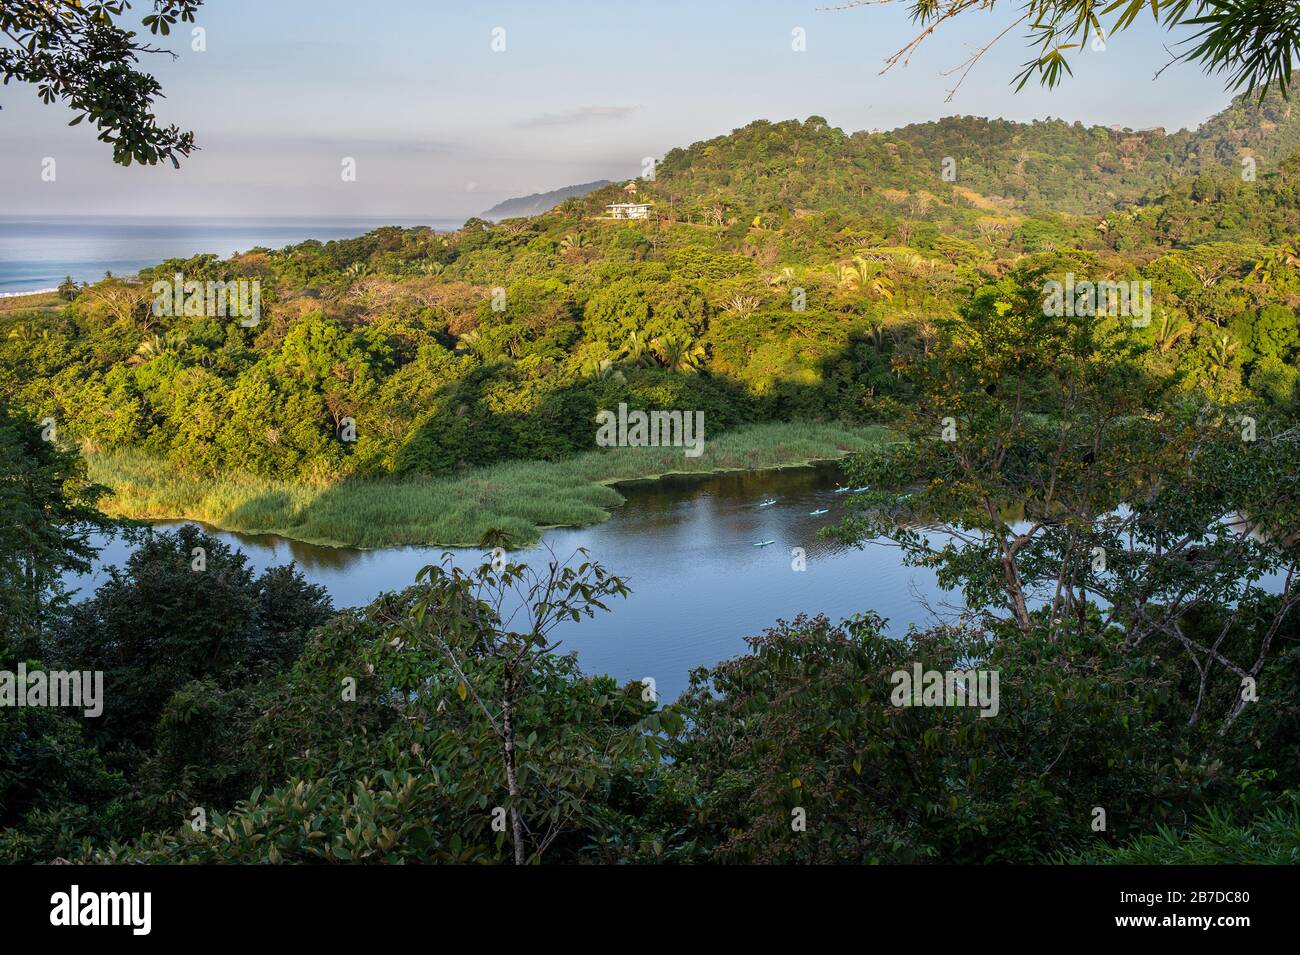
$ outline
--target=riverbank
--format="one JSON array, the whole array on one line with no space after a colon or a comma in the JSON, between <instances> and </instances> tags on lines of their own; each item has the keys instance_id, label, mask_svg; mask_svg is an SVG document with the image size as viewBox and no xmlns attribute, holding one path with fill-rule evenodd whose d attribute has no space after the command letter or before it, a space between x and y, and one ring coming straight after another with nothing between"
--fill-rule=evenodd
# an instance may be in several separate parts
<instances>
[{"instance_id":1,"label":"riverbank","mask_svg":"<svg viewBox=\"0 0 1300 955\"><path fill-rule=\"evenodd\" d=\"M624 500L612 484L673 474L794 467L843 456L884 441L889 432L883 427L802 423L769 423L739 429L708 440L700 458L686 458L680 448L618 448L589 452L561 462L512 462L476 469L452 477L353 480L319 486L272 480L246 474L231 474L212 481L179 474L166 463L132 451L87 455L91 479L114 490L100 505L113 516L147 520L191 519L231 532L274 535L311 544L365 548L404 546L477 546L496 536L519 548L536 542L545 528L560 526L581 527L603 522Z\"/></svg>"}]
</instances>

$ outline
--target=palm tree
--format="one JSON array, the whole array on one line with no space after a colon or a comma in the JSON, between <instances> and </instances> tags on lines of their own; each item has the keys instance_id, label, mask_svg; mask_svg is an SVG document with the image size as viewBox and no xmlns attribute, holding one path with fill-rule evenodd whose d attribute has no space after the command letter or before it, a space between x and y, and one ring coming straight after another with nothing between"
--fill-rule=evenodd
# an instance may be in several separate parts
<instances>
[{"instance_id":1,"label":"palm tree","mask_svg":"<svg viewBox=\"0 0 1300 955\"><path fill-rule=\"evenodd\" d=\"M1275 285L1288 274L1289 270L1300 266L1300 245L1293 239L1279 246L1263 258L1256 262L1250 274L1264 285Z\"/></svg>"},{"instance_id":2,"label":"palm tree","mask_svg":"<svg viewBox=\"0 0 1300 955\"><path fill-rule=\"evenodd\" d=\"M841 287L853 289L864 289L877 296L886 300L892 300L895 292L895 285L893 280L882 273L880 265L861 256L856 256L849 265L840 265L836 274Z\"/></svg>"},{"instance_id":3,"label":"palm tree","mask_svg":"<svg viewBox=\"0 0 1300 955\"><path fill-rule=\"evenodd\" d=\"M586 377L591 378L612 379L620 382L624 380L622 372L616 369L613 359L593 357L586 360L581 367L582 374Z\"/></svg>"},{"instance_id":4,"label":"palm tree","mask_svg":"<svg viewBox=\"0 0 1300 955\"><path fill-rule=\"evenodd\" d=\"M868 318L869 326L867 334L869 339L878 351L882 349L885 339L885 324L883 320L877 317Z\"/></svg>"},{"instance_id":5,"label":"palm tree","mask_svg":"<svg viewBox=\"0 0 1300 955\"><path fill-rule=\"evenodd\" d=\"M837 270L837 279L841 287L853 289L860 289L866 287L876 271L876 266L859 256L853 259L851 263L839 266Z\"/></svg>"},{"instance_id":6,"label":"palm tree","mask_svg":"<svg viewBox=\"0 0 1300 955\"><path fill-rule=\"evenodd\" d=\"M706 356L704 346L692 343L678 336L666 336L652 341L651 346L662 364L673 371L690 372L701 366Z\"/></svg>"},{"instance_id":7,"label":"palm tree","mask_svg":"<svg viewBox=\"0 0 1300 955\"><path fill-rule=\"evenodd\" d=\"M128 361L131 364L141 364L162 354L165 350L165 344L161 336L154 334L140 343L133 355Z\"/></svg>"},{"instance_id":8,"label":"palm tree","mask_svg":"<svg viewBox=\"0 0 1300 955\"><path fill-rule=\"evenodd\" d=\"M169 332L162 336L155 333L141 342L128 362L129 364L138 365L166 354L178 354L188 345L188 337L182 333Z\"/></svg>"},{"instance_id":9,"label":"palm tree","mask_svg":"<svg viewBox=\"0 0 1300 955\"><path fill-rule=\"evenodd\" d=\"M889 301L894 298L895 290L895 285L893 280L884 274L876 275L871 281L870 286L871 291L879 297Z\"/></svg>"},{"instance_id":10,"label":"palm tree","mask_svg":"<svg viewBox=\"0 0 1300 955\"><path fill-rule=\"evenodd\" d=\"M634 365L649 366L654 364L655 360L650 351L648 343L639 332L633 331L629 335L619 358Z\"/></svg>"},{"instance_id":11,"label":"palm tree","mask_svg":"<svg viewBox=\"0 0 1300 955\"><path fill-rule=\"evenodd\" d=\"M1216 381L1228 370L1232 357L1238 349L1239 345L1230 335L1225 334L1215 339L1210 355L1210 365L1213 376Z\"/></svg>"},{"instance_id":12,"label":"palm tree","mask_svg":"<svg viewBox=\"0 0 1300 955\"><path fill-rule=\"evenodd\" d=\"M458 336L455 350L459 352L477 352L481 345L481 337L478 329L470 329Z\"/></svg>"},{"instance_id":13,"label":"palm tree","mask_svg":"<svg viewBox=\"0 0 1300 955\"><path fill-rule=\"evenodd\" d=\"M1179 338L1192 333L1192 324L1169 312L1163 312L1155 328L1155 341L1162 353L1170 350Z\"/></svg>"},{"instance_id":14,"label":"palm tree","mask_svg":"<svg viewBox=\"0 0 1300 955\"><path fill-rule=\"evenodd\" d=\"M569 233L564 236L560 242L559 246L561 250L566 252L579 250L586 247L585 236L581 233Z\"/></svg>"}]
</instances>

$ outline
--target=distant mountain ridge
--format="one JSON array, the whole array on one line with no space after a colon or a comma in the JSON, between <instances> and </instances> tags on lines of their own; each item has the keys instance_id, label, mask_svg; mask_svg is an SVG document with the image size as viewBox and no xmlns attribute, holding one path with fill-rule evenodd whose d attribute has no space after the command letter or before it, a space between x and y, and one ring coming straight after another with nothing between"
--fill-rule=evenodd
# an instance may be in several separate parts
<instances>
[{"instance_id":1,"label":"distant mountain ridge","mask_svg":"<svg viewBox=\"0 0 1300 955\"><path fill-rule=\"evenodd\" d=\"M568 186L546 192L507 199L495 205L482 214L482 218L493 221L509 218L537 215L549 211L567 199L580 197L610 184L610 180L597 180L595 181Z\"/></svg>"}]
</instances>

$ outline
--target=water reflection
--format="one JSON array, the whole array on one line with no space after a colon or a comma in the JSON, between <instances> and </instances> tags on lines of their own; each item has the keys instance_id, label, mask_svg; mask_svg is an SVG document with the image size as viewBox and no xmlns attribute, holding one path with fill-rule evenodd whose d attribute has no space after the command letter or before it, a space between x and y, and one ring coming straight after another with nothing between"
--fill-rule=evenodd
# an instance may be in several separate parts
<instances>
[{"instance_id":1,"label":"water reflection","mask_svg":"<svg viewBox=\"0 0 1300 955\"><path fill-rule=\"evenodd\" d=\"M589 528L548 530L543 540L562 559L583 546L612 572L629 579L633 595L612 605L612 613L558 628L565 650L576 650L586 671L609 673L622 680L654 677L662 697L672 699L686 686L689 670L742 653L746 636L801 613L825 612L834 620L870 608L890 620L890 632L903 634L910 624L928 625L936 618L923 606L954 598L938 592L932 571L899 566L897 549L874 545L861 550L818 539L816 531L841 519L847 495L835 493L842 476L834 464L812 468L675 477L620 486L627 501L606 523ZM257 569L294 560L309 579L328 588L337 607L365 604L381 593L409 586L421 566L439 560L444 548L410 547L371 551L323 547L276 538L220 532L220 538L244 551ZM113 540L101 555L103 564L123 564L130 546ZM469 564L481 559L478 550L454 551L458 563ZM793 570L792 548L803 548L807 570ZM79 583L89 591L106 576L103 568ZM525 561L547 557L540 547L521 553Z\"/></svg>"}]
</instances>

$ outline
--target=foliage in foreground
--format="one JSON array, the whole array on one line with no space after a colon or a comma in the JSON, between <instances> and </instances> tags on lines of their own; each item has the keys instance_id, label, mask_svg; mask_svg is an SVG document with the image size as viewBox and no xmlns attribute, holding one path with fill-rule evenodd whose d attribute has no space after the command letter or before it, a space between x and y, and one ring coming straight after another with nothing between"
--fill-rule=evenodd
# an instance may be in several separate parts
<instances>
[{"instance_id":1,"label":"foliage in foreground","mask_svg":"<svg viewBox=\"0 0 1300 955\"><path fill-rule=\"evenodd\" d=\"M682 700L653 719L637 683L620 689L606 679L584 677L566 658L544 657L520 714L521 811L530 833L560 829L528 862L1038 862L1101 851L1164 827L1180 834L1207 803L1246 827L1277 798L1267 775L1234 768L1235 747L1184 726L1185 709L1169 694L1165 674L1127 661L1098 634L1051 642L1044 632L990 639L944 629L897 640L880 635L875 619L860 618L841 628L820 619L797 619L751 641L751 653L697 674ZM415 592L322 631L252 732L256 744L243 750L269 782L226 810L212 811L202 832L180 822L155 835L87 850L87 862L505 862L513 858L510 836L494 823L496 807L511 807L495 737L472 699L462 699L461 678L411 646L396 648L395 614L410 614ZM894 707L888 673L916 661L933 668L976 666L1001 669L999 716L982 719L971 707ZM357 704L339 703L337 675L364 673ZM1294 728L1263 742L1274 752L1294 743ZM1094 807L1107 810L1107 831L1093 831ZM490 690L488 666L469 677ZM792 824L801 809L807 831Z\"/></svg>"},{"instance_id":2,"label":"foliage in foreground","mask_svg":"<svg viewBox=\"0 0 1300 955\"><path fill-rule=\"evenodd\" d=\"M1093 609L1066 627L1036 610L1027 629L991 614L983 627L941 627L890 640L870 614L838 626L823 618L798 619L751 640L751 653L693 673L690 690L674 705L659 708L640 686L584 674L534 626L511 623L597 609L620 586L583 561L528 595L523 619L510 599L519 569L489 562L472 577L436 570L409 591L330 616L321 595L284 567L253 577L240 556L193 529L154 535L91 599L70 611L46 605L36 641L38 665L91 660L131 694L100 721L45 709L0 710L0 859L8 861L480 862L528 861L1027 862L1086 852L1166 828L1180 833L1207 804L1242 826L1300 781L1300 670L1296 613L1284 614L1259 680L1260 696L1224 731L1188 720L1198 697L1184 655L1134 650ZM918 663L929 669L997 670L1001 695L996 717L969 707L900 707L891 702L891 675ZM1237 622L1248 642L1274 618L1280 596ZM1222 629L1211 614L1187 623L1199 641ZM191 569L195 547L205 550L211 581ZM1091 828L1098 807L1107 813L1104 833ZM511 733L498 723L509 701Z\"/></svg>"},{"instance_id":3,"label":"foliage in foreground","mask_svg":"<svg viewBox=\"0 0 1300 955\"><path fill-rule=\"evenodd\" d=\"M1249 864L1300 865L1300 795L1290 791L1279 798L1278 804L1244 823L1236 820L1230 812L1211 807L1186 831L1161 825L1154 834L1138 836L1125 846L1097 848L1078 857L1064 861L1099 864L1150 865L1196 865Z\"/></svg>"}]
</instances>

